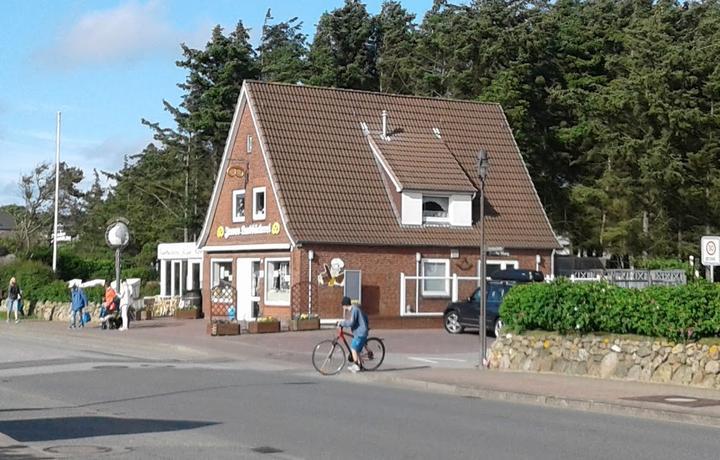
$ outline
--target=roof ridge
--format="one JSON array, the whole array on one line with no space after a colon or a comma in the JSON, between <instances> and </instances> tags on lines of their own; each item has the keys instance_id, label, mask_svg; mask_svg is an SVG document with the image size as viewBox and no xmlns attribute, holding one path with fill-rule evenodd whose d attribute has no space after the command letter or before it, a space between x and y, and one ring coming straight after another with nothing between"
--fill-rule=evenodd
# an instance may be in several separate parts
<instances>
[{"instance_id":1,"label":"roof ridge","mask_svg":"<svg viewBox=\"0 0 720 460\"><path fill-rule=\"evenodd\" d=\"M455 99L447 97L437 97L410 95L391 93L385 93L376 91L352 89L346 88L328 87L304 84L299 85L297 84L281 82L271 82L256 80L244 80L248 84L256 84L268 86L279 86L314 89L328 91L355 93L401 98L420 100L425 100L449 102L485 106L496 106L502 108L501 103L493 102L477 101L465 99Z\"/></svg>"}]
</instances>

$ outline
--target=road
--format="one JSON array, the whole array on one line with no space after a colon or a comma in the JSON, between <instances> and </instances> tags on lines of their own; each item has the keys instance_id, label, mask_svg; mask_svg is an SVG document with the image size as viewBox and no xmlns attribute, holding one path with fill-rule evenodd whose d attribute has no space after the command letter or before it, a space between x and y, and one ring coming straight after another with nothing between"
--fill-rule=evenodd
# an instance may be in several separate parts
<instances>
[{"instance_id":1,"label":"road","mask_svg":"<svg viewBox=\"0 0 720 460\"><path fill-rule=\"evenodd\" d=\"M717 459L720 446L717 429L490 401L447 395L429 394L359 382L351 374L322 378L303 365L242 355L212 354L190 347L150 346L147 342L135 343L130 336L124 336L122 351L110 349L102 336L78 333L41 337L12 326L0 328L0 434L0 458L13 458L284 459L567 459Z\"/></svg>"}]
</instances>

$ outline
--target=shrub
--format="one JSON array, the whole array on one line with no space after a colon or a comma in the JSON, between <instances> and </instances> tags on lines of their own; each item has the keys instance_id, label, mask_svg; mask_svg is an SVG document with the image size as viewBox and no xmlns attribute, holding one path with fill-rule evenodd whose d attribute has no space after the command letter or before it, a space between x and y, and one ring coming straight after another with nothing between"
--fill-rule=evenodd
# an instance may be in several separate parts
<instances>
[{"instance_id":1,"label":"shrub","mask_svg":"<svg viewBox=\"0 0 720 460\"><path fill-rule=\"evenodd\" d=\"M55 276L51 268L37 261L20 260L0 267L0 288L4 291L6 291L11 277L15 277L22 291L25 301L34 302L38 300L38 293L41 292L42 288L56 280Z\"/></svg>"},{"instance_id":2,"label":"shrub","mask_svg":"<svg viewBox=\"0 0 720 460\"><path fill-rule=\"evenodd\" d=\"M155 296L160 294L160 283L157 281L149 281L142 284L140 292L140 296L147 297Z\"/></svg>"},{"instance_id":3,"label":"shrub","mask_svg":"<svg viewBox=\"0 0 720 460\"><path fill-rule=\"evenodd\" d=\"M687 285L674 287L651 287L644 289L621 288L603 283L571 283L566 280L559 280L551 283L518 285L509 291L501 307L501 315L508 329L520 332L527 330L538 329L566 333L574 331L578 333L602 332L664 337L673 340L693 340L720 334L720 287L701 281Z\"/></svg>"},{"instance_id":4,"label":"shrub","mask_svg":"<svg viewBox=\"0 0 720 460\"><path fill-rule=\"evenodd\" d=\"M66 302L70 302L70 290L68 284L65 282L60 280L56 280L39 288L35 294L36 300L39 301Z\"/></svg>"}]
</instances>

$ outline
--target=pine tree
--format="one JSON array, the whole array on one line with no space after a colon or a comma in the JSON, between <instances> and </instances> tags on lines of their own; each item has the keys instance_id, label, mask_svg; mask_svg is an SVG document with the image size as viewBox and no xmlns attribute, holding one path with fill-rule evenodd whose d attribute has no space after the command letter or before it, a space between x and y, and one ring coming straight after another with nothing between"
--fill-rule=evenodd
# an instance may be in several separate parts
<instances>
[{"instance_id":1,"label":"pine tree","mask_svg":"<svg viewBox=\"0 0 720 460\"><path fill-rule=\"evenodd\" d=\"M376 28L373 20L367 11L365 5L356 0L345 0L345 5L329 13L324 13L319 21L313 42L310 48L309 59L311 74L310 83L314 85L375 91L379 89L377 66Z\"/></svg>"}]
</instances>

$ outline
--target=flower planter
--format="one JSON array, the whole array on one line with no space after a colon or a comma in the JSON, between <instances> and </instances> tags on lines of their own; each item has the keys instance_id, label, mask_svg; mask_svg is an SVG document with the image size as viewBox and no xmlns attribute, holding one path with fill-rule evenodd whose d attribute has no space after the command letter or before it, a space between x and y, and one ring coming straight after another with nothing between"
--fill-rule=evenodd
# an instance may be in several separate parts
<instances>
[{"instance_id":1,"label":"flower planter","mask_svg":"<svg viewBox=\"0 0 720 460\"><path fill-rule=\"evenodd\" d=\"M199 319L199 310L194 308L192 309L175 309L175 319Z\"/></svg>"},{"instance_id":2,"label":"flower planter","mask_svg":"<svg viewBox=\"0 0 720 460\"><path fill-rule=\"evenodd\" d=\"M212 322L207 324L207 333L212 336L240 335L240 324L236 322Z\"/></svg>"},{"instance_id":3,"label":"flower planter","mask_svg":"<svg viewBox=\"0 0 720 460\"><path fill-rule=\"evenodd\" d=\"M294 319L290 321L289 325L291 331L299 331L316 330L320 329L320 318L309 318L307 319Z\"/></svg>"},{"instance_id":4,"label":"flower planter","mask_svg":"<svg viewBox=\"0 0 720 460\"><path fill-rule=\"evenodd\" d=\"M247 328L249 333L265 333L280 332L280 321L262 321L260 322L256 321L252 321L247 323Z\"/></svg>"}]
</instances>

